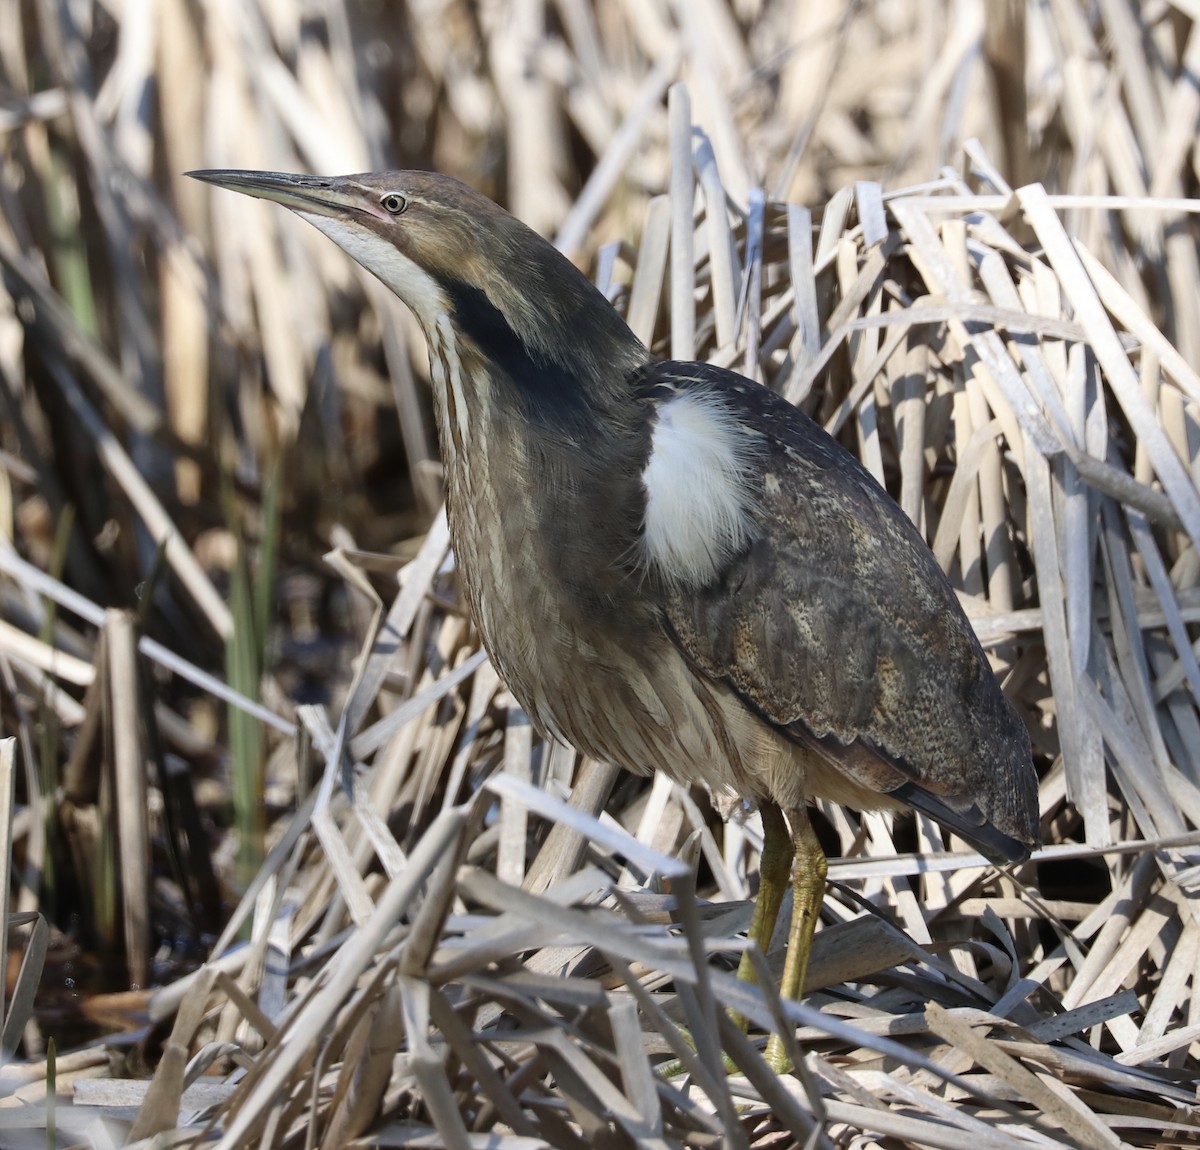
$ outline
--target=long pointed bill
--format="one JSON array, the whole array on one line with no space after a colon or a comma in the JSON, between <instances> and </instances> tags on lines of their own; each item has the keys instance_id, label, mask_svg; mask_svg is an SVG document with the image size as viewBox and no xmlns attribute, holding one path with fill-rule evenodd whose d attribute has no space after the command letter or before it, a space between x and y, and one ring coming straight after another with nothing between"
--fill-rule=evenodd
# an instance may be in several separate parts
<instances>
[{"instance_id":1,"label":"long pointed bill","mask_svg":"<svg viewBox=\"0 0 1200 1150\"><path fill-rule=\"evenodd\" d=\"M349 211L363 209L362 192L354 188L346 179L284 173L235 170L198 170L185 173L190 177L230 190L277 203L301 213L324 216L344 216Z\"/></svg>"},{"instance_id":2,"label":"long pointed bill","mask_svg":"<svg viewBox=\"0 0 1200 1150\"><path fill-rule=\"evenodd\" d=\"M412 173L327 177L271 172L232 170L200 170L186 173L192 178L284 206L321 231L363 267L375 275L414 311L428 334L436 329L439 317L451 306L434 276L400 249L406 229L396 221L405 204L406 182ZM385 207L390 200L398 201L399 207Z\"/></svg>"}]
</instances>

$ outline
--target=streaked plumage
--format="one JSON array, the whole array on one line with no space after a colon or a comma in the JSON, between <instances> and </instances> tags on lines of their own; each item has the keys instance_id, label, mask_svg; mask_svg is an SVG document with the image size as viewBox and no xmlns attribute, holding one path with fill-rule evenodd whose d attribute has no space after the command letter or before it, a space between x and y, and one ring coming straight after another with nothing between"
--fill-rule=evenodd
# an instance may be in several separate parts
<instances>
[{"instance_id":1,"label":"streaked plumage","mask_svg":"<svg viewBox=\"0 0 1200 1150\"><path fill-rule=\"evenodd\" d=\"M861 807L906 803L934 816L996 861L1021 859L1037 841L1036 783L1026 731L1002 693L947 580L915 528L865 470L806 416L763 387L712 365L655 362L606 301L554 248L481 195L442 175L402 172L329 179L215 171L198 177L287 205L322 230L410 304L428 340L453 539L474 617L497 669L538 727L634 771L660 770L784 808L803 852L814 843L803 810L807 798L825 796Z\"/></svg>"}]
</instances>

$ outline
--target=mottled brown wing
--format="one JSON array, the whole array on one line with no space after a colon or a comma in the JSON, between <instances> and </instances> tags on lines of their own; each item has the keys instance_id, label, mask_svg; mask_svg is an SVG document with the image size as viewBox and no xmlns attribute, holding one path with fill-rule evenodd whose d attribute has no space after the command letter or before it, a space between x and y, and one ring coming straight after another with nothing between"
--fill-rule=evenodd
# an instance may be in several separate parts
<instances>
[{"instance_id":1,"label":"mottled brown wing","mask_svg":"<svg viewBox=\"0 0 1200 1150\"><path fill-rule=\"evenodd\" d=\"M996 860L1022 858L1037 841L1036 780L1027 732L1001 691L954 592L914 525L861 465L811 420L769 390L719 368L663 363L646 368L641 382L649 391L670 385L707 388L721 394L755 447L747 481L754 493L755 539L709 587L668 592L663 607L677 643L701 672L731 685L761 716L798 742L816 749L853 780L928 813Z\"/></svg>"}]
</instances>

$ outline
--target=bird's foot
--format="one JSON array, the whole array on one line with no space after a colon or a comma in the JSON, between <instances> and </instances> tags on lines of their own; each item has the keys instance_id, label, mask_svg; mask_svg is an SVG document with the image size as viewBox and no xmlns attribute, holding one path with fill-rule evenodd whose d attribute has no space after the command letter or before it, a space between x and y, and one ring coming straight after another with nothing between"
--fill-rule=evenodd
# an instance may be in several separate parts
<instances>
[{"instance_id":1,"label":"bird's foot","mask_svg":"<svg viewBox=\"0 0 1200 1150\"><path fill-rule=\"evenodd\" d=\"M768 1041L764 1057L769 1067L778 1075L783 1075L792 1071L793 1063L784 1043L778 1034L772 1034Z\"/></svg>"},{"instance_id":2,"label":"bird's foot","mask_svg":"<svg viewBox=\"0 0 1200 1150\"><path fill-rule=\"evenodd\" d=\"M777 1033L772 1033L768 1038L763 1057L770 1069L778 1075L790 1073L793 1068L793 1063L785 1044ZM688 1072L688 1066L680 1059L673 1059L655 1067L656 1074L665 1079L670 1079ZM722 1066L727 1074L734 1075L744 1072L734 1061L729 1054L722 1051ZM737 1026L745 1033L748 1028L748 1018L730 1010L730 1016ZM681 1028L681 1034L685 1042L695 1051L696 1045L689 1030Z\"/></svg>"}]
</instances>

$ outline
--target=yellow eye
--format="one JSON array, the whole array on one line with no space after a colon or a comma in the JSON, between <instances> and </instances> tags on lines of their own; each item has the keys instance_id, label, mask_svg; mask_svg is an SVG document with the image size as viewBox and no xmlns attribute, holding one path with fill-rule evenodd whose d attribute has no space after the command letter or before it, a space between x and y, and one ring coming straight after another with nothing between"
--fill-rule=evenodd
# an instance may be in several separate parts
<instances>
[{"instance_id":1,"label":"yellow eye","mask_svg":"<svg viewBox=\"0 0 1200 1150\"><path fill-rule=\"evenodd\" d=\"M402 213L405 209L407 205L407 201L402 195L395 193L390 193L383 196L380 202L384 209L389 213L394 215Z\"/></svg>"}]
</instances>

